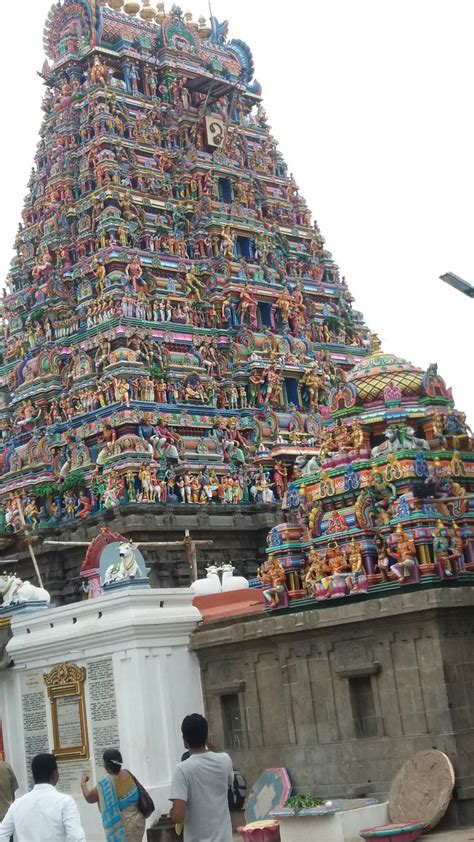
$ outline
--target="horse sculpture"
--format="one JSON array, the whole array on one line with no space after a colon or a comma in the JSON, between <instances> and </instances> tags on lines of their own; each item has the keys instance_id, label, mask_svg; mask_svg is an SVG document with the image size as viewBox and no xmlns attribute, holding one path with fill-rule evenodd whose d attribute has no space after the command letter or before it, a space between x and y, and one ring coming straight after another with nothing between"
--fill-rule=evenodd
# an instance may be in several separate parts
<instances>
[{"instance_id":1,"label":"horse sculpture","mask_svg":"<svg viewBox=\"0 0 474 842\"><path fill-rule=\"evenodd\" d=\"M142 578L142 573L135 554L138 545L126 542L122 542L119 546L119 559L108 567L105 573L104 581L104 585L107 585L124 581L128 579Z\"/></svg>"},{"instance_id":2,"label":"horse sculpture","mask_svg":"<svg viewBox=\"0 0 474 842\"><path fill-rule=\"evenodd\" d=\"M23 581L15 575L3 574L0 578L0 593L3 599L2 606L4 608L25 603L36 602L41 602L50 603L50 595L45 589L33 585L28 581Z\"/></svg>"}]
</instances>

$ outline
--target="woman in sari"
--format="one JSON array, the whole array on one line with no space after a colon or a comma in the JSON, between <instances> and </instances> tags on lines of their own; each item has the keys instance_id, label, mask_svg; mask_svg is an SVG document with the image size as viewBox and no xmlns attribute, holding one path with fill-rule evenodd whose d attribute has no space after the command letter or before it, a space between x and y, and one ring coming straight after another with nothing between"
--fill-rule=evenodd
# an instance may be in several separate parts
<instances>
[{"instance_id":1,"label":"woman in sari","mask_svg":"<svg viewBox=\"0 0 474 842\"><path fill-rule=\"evenodd\" d=\"M123 760L120 752L115 749L109 749L104 752L103 763L106 773L98 782L96 787L90 790L87 785L89 778L86 772L81 777L81 787L85 800L89 803L98 803L107 842L142 842L145 829L145 818L138 809L139 793L134 779L128 770L122 769Z\"/></svg>"}]
</instances>

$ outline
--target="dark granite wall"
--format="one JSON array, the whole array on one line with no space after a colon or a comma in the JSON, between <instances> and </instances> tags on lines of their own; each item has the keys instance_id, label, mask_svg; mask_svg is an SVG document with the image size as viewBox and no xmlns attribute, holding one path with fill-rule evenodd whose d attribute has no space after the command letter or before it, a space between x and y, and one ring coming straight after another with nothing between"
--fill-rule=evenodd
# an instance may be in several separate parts
<instances>
[{"instance_id":1,"label":"dark granite wall","mask_svg":"<svg viewBox=\"0 0 474 842\"><path fill-rule=\"evenodd\" d=\"M415 751L434 747L448 753L457 771L456 801L451 810L451 819L474 821L474 616L474 587L403 593L389 598L259 618L203 626L194 634L193 645L201 663L206 707L214 740L231 751L235 765L246 774L250 786L266 767L286 765L296 789L325 797L350 796L385 797L396 771ZM224 720L230 704L237 705L237 717L230 731Z\"/></svg>"},{"instance_id":2,"label":"dark granite wall","mask_svg":"<svg viewBox=\"0 0 474 842\"><path fill-rule=\"evenodd\" d=\"M34 546L44 583L56 604L75 601L82 598L80 570L88 547L69 547L55 548L42 543L43 539L89 542L99 533L101 527L105 526L135 541L177 541L183 538L185 529L189 529L194 540L213 540L213 547L198 549L198 568L200 576L205 575L205 567L210 563L220 564L231 561L236 568L236 574L253 577L263 560L267 533L282 516L281 507L277 504L260 507L248 505L238 506L216 506L179 504L163 506L136 504L88 518L85 524L76 520L33 535ZM189 585L190 578L184 554L179 548L143 548L142 552L151 569L150 578L153 587L172 587ZM0 554L0 569L3 559L18 555L18 562L14 565L8 564L8 570L16 573L24 579L35 581L32 561L24 545L6 547Z\"/></svg>"}]
</instances>

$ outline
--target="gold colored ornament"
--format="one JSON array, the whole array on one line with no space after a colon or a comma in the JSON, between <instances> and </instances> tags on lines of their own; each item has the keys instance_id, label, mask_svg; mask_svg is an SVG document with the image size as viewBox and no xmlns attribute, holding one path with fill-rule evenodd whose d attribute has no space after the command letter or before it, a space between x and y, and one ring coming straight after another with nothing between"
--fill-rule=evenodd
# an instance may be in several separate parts
<instances>
[{"instance_id":1,"label":"gold colored ornament","mask_svg":"<svg viewBox=\"0 0 474 842\"><path fill-rule=\"evenodd\" d=\"M156 19L160 22L166 17L165 7L164 2L158 2L157 5Z\"/></svg>"},{"instance_id":2,"label":"gold colored ornament","mask_svg":"<svg viewBox=\"0 0 474 842\"><path fill-rule=\"evenodd\" d=\"M115 11L120 11L122 8L124 4L124 0L108 0L108 5Z\"/></svg>"},{"instance_id":3,"label":"gold colored ornament","mask_svg":"<svg viewBox=\"0 0 474 842\"><path fill-rule=\"evenodd\" d=\"M87 675L86 668L78 665L64 662L57 665L47 674L43 675L51 706L51 712L54 754L62 760L81 760L89 757L89 746L84 687ZM68 707L68 716L79 728L70 733L60 726L60 708L65 702Z\"/></svg>"},{"instance_id":4,"label":"gold colored ornament","mask_svg":"<svg viewBox=\"0 0 474 842\"><path fill-rule=\"evenodd\" d=\"M208 39L211 33L211 29L207 26L205 17L201 15L198 21L198 34L201 39L204 40Z\"/></svg>"},{"instance_id":5,"label":"gold colored ornament","mask_svg":"<svg viewBox=\"0 0 474 842\"><path fill-rule=\"evenodd\" d=\"M83 684L86 678L86 668L70 663L62 662L54 667L48 674L44 674L44 680L47 687Z\"/></svg>"},{"instance_id":6,"label":"gold colored ornament","mask_svg":"<svg viewBox=\"0 0 474 842\"><path fill-rule=\"evenodd\" d=\"M150 7L151 0L143 0L143 6L140 12L141 18L148 22L154 20L156 15L155 11Z\"/></svg>"},{"instance_id":7,"label":"gold colored ornament","mask_svg":"<svg viewBox=\"0 0 474 842\"><path fill-rule=\"evenodd\" d=\"M140 8L140 2L137 0L126 0L124 7L124 12L129 15L134 16L139 12Z\"/></svg>"}]
</instances>

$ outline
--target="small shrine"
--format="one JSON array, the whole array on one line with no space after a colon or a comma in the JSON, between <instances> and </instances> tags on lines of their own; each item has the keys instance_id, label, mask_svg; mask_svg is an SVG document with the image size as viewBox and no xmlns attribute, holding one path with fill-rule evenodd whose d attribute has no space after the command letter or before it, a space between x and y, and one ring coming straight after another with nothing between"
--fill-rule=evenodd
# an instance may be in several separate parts
<instances>
[{"instance_id":1,"label":"small shrine","mask_svg":"<svg viewBox=\"0 0 474 842\"><path fill-rule=\"evenodd\" d=\"M411 586L474 585L474 460L473 439L464 414L454 408L452 395L433 364L426 373L398 357L383 352L377 339L373 336L371 353L351 369L339 386L332 389L328 399L329 417L323 420L317 439L318 455L301 461L289 487L286 500L287 522L273 527L268 537L268 558L259 575L269 609L278 609L314 602L326 604L335 598L380 596Z\"/></svg>"}]
</instances>

